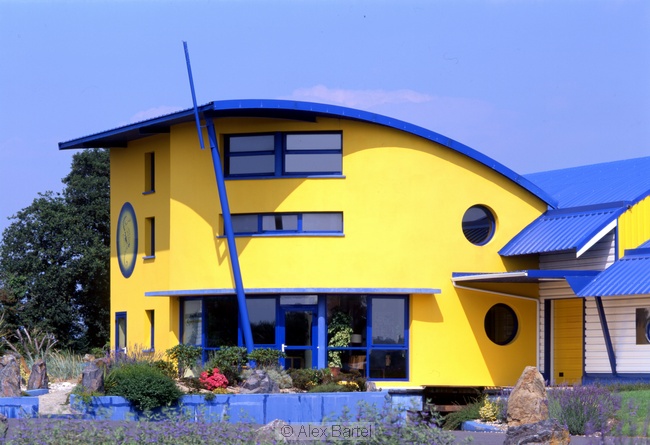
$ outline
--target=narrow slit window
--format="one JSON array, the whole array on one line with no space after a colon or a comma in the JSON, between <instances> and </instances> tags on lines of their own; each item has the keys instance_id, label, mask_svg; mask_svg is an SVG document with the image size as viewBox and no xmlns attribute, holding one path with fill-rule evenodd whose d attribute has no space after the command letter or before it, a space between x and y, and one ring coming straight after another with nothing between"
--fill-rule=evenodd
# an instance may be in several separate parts
<instances>
[{"instance_id":1,"label":"narrow slit window","mask_svg":"<svg viewBox=\"0 0 650 445\"><path fill-rule=\"evenodd\" d=\"M155 217L150 217L145 219L145 258L155 258Z\"/></svg>"},{"instance_id":2,"label":"narrow slit window","mask_svg":"<svg viewBox=\"0 0 650 445\"><path fill-rule=\"evenodd\" d=\"M145 310L146 317L146 321L145 319L146 324L149 328L148 333L146 332L145 333L146 336L148 334L148 338L145 338L145 344L149 346L148 351L150 352L154 351L154 343L155 323L155 319L154 310Z\"/></svg>"},{"instance_id":3,"label":"narrow slit window","mask_svg":"<svg viewBox=\"0 0 650 445\"><path fill-rule=\"evenodd\" d=\"M155 152L145 153L145 176L144 193L151 193L155 192Z\"/></svg>"}]
</instances>

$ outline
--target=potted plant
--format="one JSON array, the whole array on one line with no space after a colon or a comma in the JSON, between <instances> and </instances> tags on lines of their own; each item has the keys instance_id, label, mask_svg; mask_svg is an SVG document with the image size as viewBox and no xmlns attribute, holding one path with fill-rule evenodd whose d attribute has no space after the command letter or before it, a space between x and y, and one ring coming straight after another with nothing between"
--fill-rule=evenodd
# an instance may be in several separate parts
<instances>
[{"instance_id":1,"label":"potted plant","mask_svg":"<svg viewBox=\"0 0 650 445\"><path fill-rule=\"evenodd\" d=\"M351 326L352 320L350 315L340 310L336 310L333 314L328 324L328 332L329 340L328 345L331 347L347 347L350 343L353 330ZM328 365L333 375L337 375L342 365L341 360L341 355L342 351L328 351Z\"/></svg>"}]
</instances>

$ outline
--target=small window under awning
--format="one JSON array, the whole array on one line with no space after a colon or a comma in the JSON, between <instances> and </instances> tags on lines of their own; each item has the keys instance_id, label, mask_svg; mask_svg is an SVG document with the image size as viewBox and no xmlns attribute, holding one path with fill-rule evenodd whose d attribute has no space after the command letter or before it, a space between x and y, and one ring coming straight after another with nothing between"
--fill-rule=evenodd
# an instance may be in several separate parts
<instances>
[{"instance_id":1,"label":"small window under awning","mask_svg":"<svg viewBox=\"0 0 650 445\"><path fill-rule=\"evenodd\" d=\"M457 272L452 273L452 280L455 285L459 284L480 283L537 283L549 281L559 281L566 280L576 295L602 271L592 270L539 270L533 269L508 272L484 273L479 273Z\"/></svg>"}]
</instances>

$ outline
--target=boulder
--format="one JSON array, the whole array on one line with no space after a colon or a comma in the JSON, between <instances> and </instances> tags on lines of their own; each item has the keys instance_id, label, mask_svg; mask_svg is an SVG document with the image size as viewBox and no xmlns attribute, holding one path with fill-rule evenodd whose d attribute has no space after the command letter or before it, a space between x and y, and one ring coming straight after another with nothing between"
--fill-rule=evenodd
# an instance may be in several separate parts
<instances>
[{"instance_id":1,"label":"boulder","mask_svg":"<svg viewBox=\"0 0 650 445\"><path fill-rule=\"evenodd\" d=\"M104 370L93 361L88 363L85 367L82 372L82 379L81 384L86 391L91 392L104 392Z\"/></svg>"},{"instance_id":2,"label":"boulder","mask_svg":"<svg viewBox=\"0 0 650 445\"><path fill-rule=\"evenodd\" d=\"M287 443L287 437L291 437L292 429L287 429L288 424L281 420L277 419L272 421L256 430L257 440L261 443Z\"/></svg>"},{"instance_id":3,"label":"boulder","mask_svg":"<svg viewBox=\"0 0 650 445\"><path fill-rule=\"evenodd\" d=\"M27 385L27 390L42 389L48 389L49 380L47 373L47 369L45 361L41 359L35 361L32 367L29 379Z\"/></svg>"},{"instance_id":4,"label":"boulder","mask_svg":"<svg viewBox=\"0 0 650 445\"><path fill-rule=\"evenodd\" d=\"M514 427L526 424L532 424L544 421L549 419L548 402L544 379L536 367L528 366L524 370L508 398L507 413L507 419L508 427Z\"/></svg>"},{"instance_id":5,"label":"boulder","mask_svg":"<svg viewBox=\"0 0 650 445\"><path fill-rule=\"evenodd\" d=\"M22 395L20 384L21 384L21 380L20 367L14 356L9 354L3 356L0 360L0 397L21 397Z\"/></svg>"},{"instance_id":6,"label":"boulder","mask_svg":"<svg viewBox=\"0 0 650 445\"><path fill-rule=\"evenodd\" d=\"M571 440L568 430L561 425L556 419L551 419L535 423L530 423L508 428L505 441L502 443L505 445L521 445L525 444L552 445L568 445Z\"/></svg>"},{"instance_id":7,"label":"boulder","mask_svg":"<svg viewBox=\"0 0 650 445\"><path fill-rule=\"evenodd\" d=\"M8 419L5 415L1 414L0 415L0 442L4 442L6 438L8 427Z\"/></svg>"},{"instance_id":8,"label":"boulder","mask_svg":"<svg viewBox=\"0 0 650 445\"><path fill-rule=\"evenodd\" d=\"M274 382L264 370L254 370L250 377L247 378L242 385L242 393L256 394L259 393L276 393L280 392L278 383Z\"/></svg>"}]
</instances>

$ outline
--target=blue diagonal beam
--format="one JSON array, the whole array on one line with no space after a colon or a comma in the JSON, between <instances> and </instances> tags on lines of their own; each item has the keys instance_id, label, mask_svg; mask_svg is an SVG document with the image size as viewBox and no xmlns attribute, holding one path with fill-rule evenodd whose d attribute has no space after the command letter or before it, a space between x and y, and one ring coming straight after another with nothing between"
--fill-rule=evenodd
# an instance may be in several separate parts
<instances>
[{"instance_id":1,"label":"blue diagonal beam","mask_svg":"<svg viewBox=\"0 0 650 445\"><path fill-rule=\"evenodd\" d=\"M252 332L248 314L244 289L232 223L231 216L223 172L220 159L218 145L214 123L213 119L206 119L206 124L212 159L215 174L224 223L224 229L228 246L230 262L234 281L238 304L239 318L243 333L245 344L249 353L253 350L253 345Z\"/></svg>"}]
</instances>

